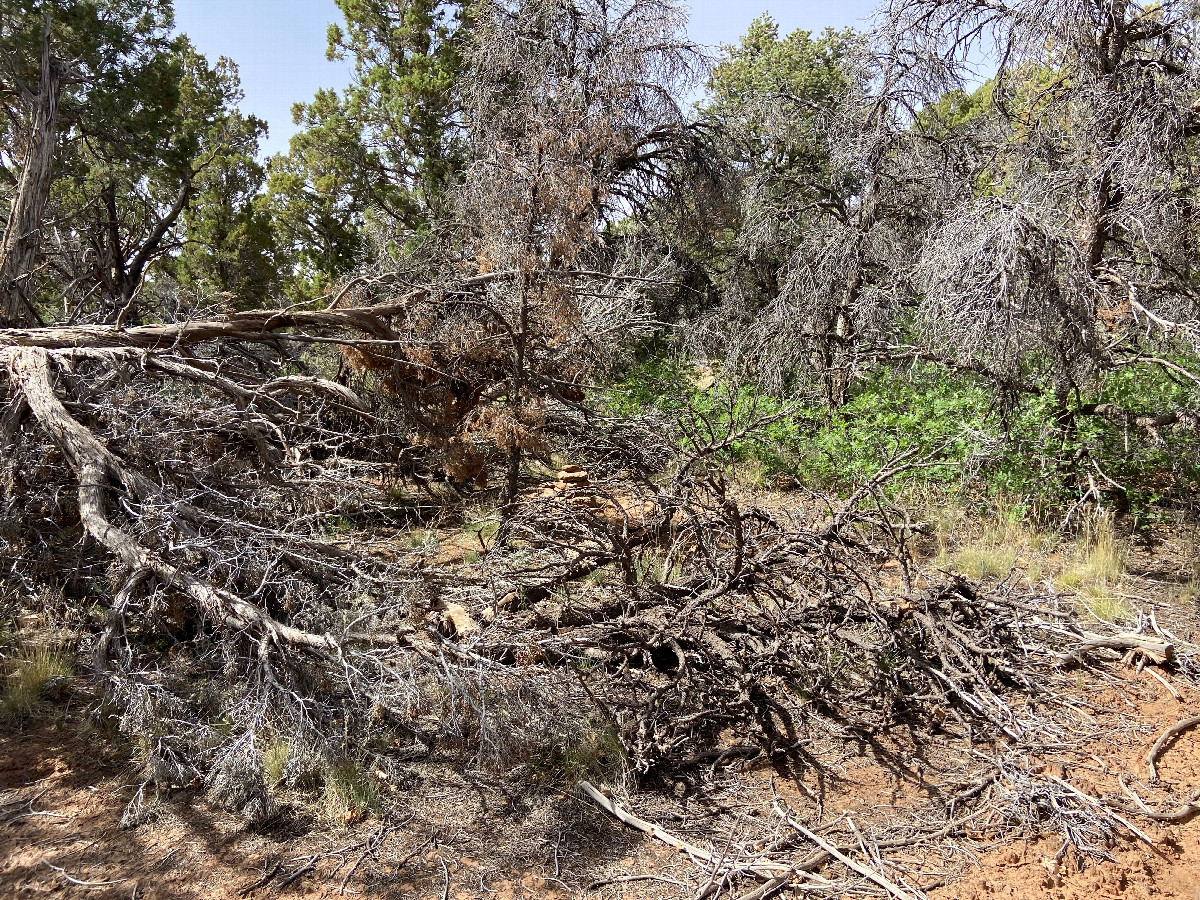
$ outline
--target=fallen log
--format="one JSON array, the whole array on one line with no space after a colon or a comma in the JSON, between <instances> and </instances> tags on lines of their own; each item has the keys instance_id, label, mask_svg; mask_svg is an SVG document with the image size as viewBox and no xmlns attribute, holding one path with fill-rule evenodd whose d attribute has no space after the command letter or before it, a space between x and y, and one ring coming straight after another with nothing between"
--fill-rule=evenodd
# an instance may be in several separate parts
<instances>
[{"instance_id":1,"label":"fallen log","mask_svg":"<svg viewBox=\"0 0 1200 900\"><path fill-rule=\"evenodd\" d=\"M1098 649L1131 650L1140 652L1149 660L1158 665L1168 664L1174 657L1174 646L1167 640L1150 635L1131 633L1126 633L1111 635L1100 635L1086 632L1082 635L1083 641L1069 655L1074 656Z\"/></svg>"},{"instance_id":2,"label":"fallen log","mask_svg":"<svg viewBox=\"0 0 1200 900\"><path fill-rule=\"evenodd\" d=\"M68 412L53 390L48 352L40 347L8 351L5 358L11 378L23 394L34 417L67 458L78 479L78 494L81 522L88 535L116 557L132 572L147 571L190 597L206 616L236 629L250 629L272 642L336 652L340 643L330 635L317 635L283 624L242 598L214 587L145 548L130 535L110 522L105 508L110 479L120 484L131 495L142 500L154 494L158 488L143 476L127 469L121 461Z\"/></svg>"}]
</instances>

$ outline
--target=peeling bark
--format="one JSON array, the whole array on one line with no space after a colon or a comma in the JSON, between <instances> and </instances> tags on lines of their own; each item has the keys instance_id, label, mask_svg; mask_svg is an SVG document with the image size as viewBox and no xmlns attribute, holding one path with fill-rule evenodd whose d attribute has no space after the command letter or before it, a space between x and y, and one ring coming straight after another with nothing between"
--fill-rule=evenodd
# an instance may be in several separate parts
<instances>
[{"instance_id":1,"label":"peeling bark","mask_svg":"<svg viewBox=\"0 0 1200 900\"><path fill-rule=\"evenodd\" d=\"M31 120L23 166L0 246L0 326L19 327L37 323L37 317L31 301L31 285L41 244L43 219L50 192L53 170L59 103L62 86L62 74L59 64L51 57L50 16L46 13L38 92L31 100Z\"/></svg>"}]
</instances>

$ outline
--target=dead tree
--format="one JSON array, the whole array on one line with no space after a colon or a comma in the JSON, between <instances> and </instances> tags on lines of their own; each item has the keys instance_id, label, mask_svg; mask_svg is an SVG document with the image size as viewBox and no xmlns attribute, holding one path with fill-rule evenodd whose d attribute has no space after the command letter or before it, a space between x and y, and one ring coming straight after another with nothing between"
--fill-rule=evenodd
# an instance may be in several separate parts
<instances>
[{"instance_id":1,"label":"dead tree","mask_svg":"<svg viewBox=\"0 0 1200 900\"><path fill-rule=\"evenodd\" d=\"M63 82L62 64L52 55L51 34L51 13L47 10L45 15L39 79L35 88L18 85L24 104L29 108L29 123L24 142L21 170L0 245L0 327L18 327L35 323L38 319L31 301L31 285L37 265L42 238L43 220L50 193L57 138L58 108Z\"/></svg>"},{"instance_id":2,"label":"dead tree","mask_svg":"<svg viewBox=\"0 0 1200 900\"><path fill-rule=\"evenodd\" d=\"M985 114L942 137L961 146L973 141L975 190L948 209L943 221L927 231L915 281L922 298L922 329L932 344L1012 370L1035 352L1049 358L1062 416L1068 417L1067 396L1090 374L1133 364L1171 366L1162 356L1179 349L1192 356L1200 348L1189 234L1195 167L1190 147L1197 120L1192 101L1200 75L1193 39L1195 24L1189 5L1094 2L981 4L943 0L896 0L885 11L875 39L892 79L914 98L928 104L975 77L976 59L986 56L998 61ZM1171 372L1195 381L1194 366Z\"/></svg>"},{"instance_id":3,"label":"dead tree","mask_svg":"<svg viewBox=\"0 0 1200 900\"><path fill-rule=\"evenodd\" d=\"M458 194L457 205L478 271L509 271L515 277L494 281L478 314L483 339L504 347L504 382L492 390L498 400L478 416L474 431L490 431L508 460L505 491L510 505L518 494L524 455L538 451L546 396L578 402L590 370L613 343L649 321L645 310L613 308L622 291L590 290L573 272L594 271L602 283L612 260L604 248L603 229L620 213L622 184L632 182L656 157L654 150L684 128L684 117L675 99L694 73L695 51L682 35L682 16L672 3L644 0L617 3L524 1L482 4L476 15L464 101L473 160ZM617 270L612 277L652 283L656 273Z\"/></svg>"}]
</instances>

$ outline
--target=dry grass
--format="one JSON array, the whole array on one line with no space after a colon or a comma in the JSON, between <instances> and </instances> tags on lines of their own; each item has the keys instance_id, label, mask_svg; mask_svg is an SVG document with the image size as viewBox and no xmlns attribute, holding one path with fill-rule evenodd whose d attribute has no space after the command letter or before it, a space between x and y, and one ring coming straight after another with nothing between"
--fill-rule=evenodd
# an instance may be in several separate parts
<instances>
[{"instance_id":1,"label":"dry grass","mask_svg":"<svg viewBox=\"0 0 1200 900\"><path fill-rule=\"evenodd\" d=\"M0 712L7 718L26 718L38 712L55 689L65 685L74 673L74 667L69 657L59 649L46 645L27 648L18 652L10 661L11 668L0 696Z\"/></svg>"},{"instance_id":2,"label":"dry grass","mask_svg":"<svg viewBox=\"0 0 1200 900\"><path fill-rule=\"evenodd\" d=\"M992 507L981 514L956 505L927 507L926 517L931 525L936 563L939 567L960 572L976 580L1007 577L1014 569L1021 569L1033 580L1040 579L1045 569L1046 561L1058 543L1058 538L1028 526L1021 506L999 499L993 501Z\"/></svg>"},{"instance_id":3,"label":"dry grass","mask_svg":"<svg viewBox=\"0 0 1200 900\"><path fill-rule=\"evenodd\" d=\"M959 572L977 580L1002 578L1019 569L1033 582L1049 577L1058 590L1076 594L1081 612L1106 622L1120 622L1132 614L1132 607L1119 594L1126 577L1127 543L1118 537L1112 517L1103 513L1090 520L1082 533L1074 542L1036 529L1021 515L1021 507L998 501L982 516L953 505L926 508L926 517L931 527L933 553L938 567Z\"/></svg>"},{"instance_id":4,"label":"dry grass","mask_svg":"<svg viewBox=\"0 0 1200 900\"><path fill-rule=\"evenodd\" d=\"M270 784L277 785L283 781L291 752L291 747L287 742L280 739L270 741L262 752L264 771Z\"/></svg>"},{"instance_id":5,"label":"dry grass","mask_svg":"<svg viewBox=\"0 0 1200 900\"><path fill-rule=\"evenodd\" d=\"M1061 569L1056 575L1054 581L1059 588L1076 592L1081 610L1104 622L1119 622L1132 614L1132 607L1116 593L1125 575L1128 546L1117 538L1111 515L1103 514L1089 521L1079 542L1072 553L1065 558Z\"/></svg>"},{"instance_id":6,"label":"dry grass","mask_svg":"<svg viewBox=\"0 0 1200 900\"><path fill-rule=\"evenodd\" d=\"M323 791L320 803L321 815L328 821L343 827L349 826L379 811L380 801L378 786L372 776L359 764L351 760L342 760L329 767L325 774Z\"/></svg>"}]
</instances>

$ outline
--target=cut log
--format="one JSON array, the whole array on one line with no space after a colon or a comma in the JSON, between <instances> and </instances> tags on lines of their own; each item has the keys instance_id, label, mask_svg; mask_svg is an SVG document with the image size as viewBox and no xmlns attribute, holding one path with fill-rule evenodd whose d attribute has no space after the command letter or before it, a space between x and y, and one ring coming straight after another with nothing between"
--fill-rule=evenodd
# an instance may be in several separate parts
<instances>
[{"instance_id":1,"label":"cut log","mask_svg":"<svg viewBox=\"0 0 1200 900\"><path fill-rule=\"evenodd\" d=\"M1174 646L1164 639L1151 635L1128 633L1112 635L1103 635L1083 633L1082 642L1074 651L1072 655L1081 654L1098 649L1131 650L1140 652L1150 661L1158 665L1163 665L1174 659Z\"/></svg>"}]
</instances>

